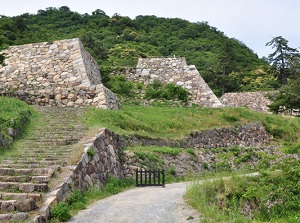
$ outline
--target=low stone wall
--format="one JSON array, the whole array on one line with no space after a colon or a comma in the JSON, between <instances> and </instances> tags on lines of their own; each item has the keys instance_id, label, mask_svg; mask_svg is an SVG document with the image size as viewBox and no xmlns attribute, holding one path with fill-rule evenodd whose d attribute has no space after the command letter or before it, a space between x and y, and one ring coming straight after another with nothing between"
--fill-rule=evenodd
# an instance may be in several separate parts
<instances>
[{"instance_id":1,"label":"low stone wall","mask_svg":"<svg viewBox=\"0 0 300 223\"><path fill-rule=\"evenodd\" d=\"M182 148L207 148L230 147L235 145L244 146L260 146L266 143L270 138L263 126L259 123L254 123L235 128L230 127L213 130L202 131L198 131L181 140L170 140L150 139L139 137L130 137L119 135L107 129L101 129L99 133L85 149L84 153L80 161L73 167L73 171L53 193L57 201L63 200L69 193L72 185L83 190L96 185L102 186L111 174L121 178L133 176L134 171L139 167L142 167L135 158L133 158L132 153L122 153L121 148L127 147L156 145L161 146L168 146ZM187 171L181 171L181 169L187 170L193 165L198 166L202 166L202 160L206 159L205 154L198 154L197 158L189 156L185 153L177 156L179 157L165 156L165 161L166 167L175 165L179 174L183 174ZM182 161L186 165L190 167L182 168ZM202 170L198 167L194 170ZM177 167L176 162L179 166Z\"/></svg>"},{"instance_id":2,"label":"low stone wall","mask_svg":"<svg viewBox=\"0 0 300 223\"><path fill-rule=\"evenodd\" d=\"M269 134L261 123L250 123L242 126L236 127L227 127L216 129L210 130L196 131L181 140L174 140L152 139L140 137L132 136L126 136L116 135L117 140L120 148L124 147L137 146L141 145L144 146L164 146L184 148L216 148L238 146L260 146L267 143L270 139Z\"/></svg>"},{"instance_id":3,"label":"low stone wall","mask_svg":"<svg viewBox=\"0 0 300 223\"><path fill-rule=\"evenodd\" d=\"M252 110L257 111L268 113L269 113L269 108L267 106L271 104L271 100L268 98L268 94L272 93L270 92L241 92L239 93L225 93L220 99L221 103L225 105L225 106L238 107L246 107Z\"/></svg>"},{"instance_id":4,"label":"low stone wall","mask_svg":"<svg viewBox=\"0 0 300 223\"><path fill-rule=\"evenodd\" d=\"M177 155L164 154L157 152L152 154L152 158L154 155L159 162L146 158L142 159L133 152L129 150L124 151L122 155L122 168L124 177L131 178L135 176L135 171L138 169L164 169L167 175L182 176L191 173L195 173L203 171L213 171L217 170L222 171L227 171L241 169L246 167L248 169L253 169L258 165L261 158L261 153L265 156L275 156L279 159L285 157L300 160L300 155L294 155L284 154L273 147L236 147L238 148L226 149L196 149L191 152L191 150L182 149Z\"/></svg>"}]
</instances>

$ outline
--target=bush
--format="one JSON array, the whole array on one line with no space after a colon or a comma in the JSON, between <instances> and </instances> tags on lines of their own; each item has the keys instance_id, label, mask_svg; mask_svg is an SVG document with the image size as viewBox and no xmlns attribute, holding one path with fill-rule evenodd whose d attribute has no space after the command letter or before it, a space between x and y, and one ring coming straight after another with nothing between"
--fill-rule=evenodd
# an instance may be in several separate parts
<instances>
[{"instance_id":1,"label":"bush","mask_svg":"<svg viewBox=\"0 0 300 223\"><path fill-rule=\"evenodd\" d=\"M70 210L68 206L66 206L68 205L64 203L60 203L58 204L52 208L51 209L51 215L52 219L56 219L60 221L64 222L68 221L71 217Z\"/></svg>"},{"instance_id":2,"label":"bush","mask_svg":"<svg viewBox=\"0 0 300 223\"><path fill-rule=\"evenodd\" d=\"M111 78L108 82L108 88L115 93L126 97L130 97L134 95L134 91L133 93L134 88L134 84L131 82L126 80L124 75L120 75L122 76L116 76Z\"/></svg>"},{"instance_id":3,"label":"bush","mask_svg":"<svg viewBox=\"0 0 300 223\"><path fill-rule=\"evenodd\" d=\"M149 100L150 99L156 99L175 100L180 100L186 102L188 101L189 94L187 90L181 87L176 85L173 83L169 83L165 85L157 81L152 82L154 83L148 85L146 88L145 98Z\"/></svg>"}]
</instances>

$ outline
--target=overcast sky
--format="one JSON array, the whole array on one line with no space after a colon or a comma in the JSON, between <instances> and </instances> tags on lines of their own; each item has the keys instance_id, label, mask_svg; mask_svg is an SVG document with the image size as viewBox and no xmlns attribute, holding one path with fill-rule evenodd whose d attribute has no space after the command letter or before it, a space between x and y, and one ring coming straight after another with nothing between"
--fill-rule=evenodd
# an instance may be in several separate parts
<instances>
[{"instance_id":1,"label":"overcast sky","mask_svg":"<svg viewBox=\"0 0 300 223\"><path fill-rule=\"evenodd\" d=\"M244 43L261 57L266 56L273 51L270 47L264 45L274 37L281 35L289 41L289 46L295 48L300 47L300 0L105 0L7 0L0 0L0 15L14 16L29 12L28 13L36 14L38 9L44 9L48 7L54 7L67 6L72 10L82 14L86 13L90 14L97 9L102 9L107 15L111 16L116 13L134 18L138 15L154 15L159 17L180 18L195 22L207 21L209 25L215 27L229 37L236 38Z\"/></svg>"}]
</instances>

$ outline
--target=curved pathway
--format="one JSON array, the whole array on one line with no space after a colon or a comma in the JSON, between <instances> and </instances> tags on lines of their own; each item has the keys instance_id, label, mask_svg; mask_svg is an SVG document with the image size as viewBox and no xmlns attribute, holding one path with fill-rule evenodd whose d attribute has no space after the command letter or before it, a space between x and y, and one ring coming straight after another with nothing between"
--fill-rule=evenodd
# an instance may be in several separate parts
<instances>
[{"instance_id":1,"label":"curved pathway","mask_svg":"<svg viewBox=\"0 0 300 223\"><path fill-rule=\"evenodd\" d=\"M71 223L109 223L182 223L187 222L189 223L200 222L199 214L194 210L188 207L185 203L183 196L186 190L188 183L177 183L173 184L167 184L165 188L159 187L141 187L126 191L110 197L98 201L87 209L80 212L69 221Z\"/></svg>"}]
</instances>

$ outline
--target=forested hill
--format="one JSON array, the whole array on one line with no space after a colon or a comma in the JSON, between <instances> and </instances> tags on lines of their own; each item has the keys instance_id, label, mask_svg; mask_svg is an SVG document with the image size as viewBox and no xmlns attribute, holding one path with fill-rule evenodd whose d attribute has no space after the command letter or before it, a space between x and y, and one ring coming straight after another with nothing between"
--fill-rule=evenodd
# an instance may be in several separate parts
<instances>
[{"instance_id":1,"label":"forested hill","mask_svg":"<svg viewBox=\"0 0 300 223\"><path fill-rule=\"evenodd\" d=\"M98 9L89 14L81 14L71 11L66 5L59 8L47 8L43 10L38 10L37 14L30 14L26 13L15 17L9 17L2 15L0 19L0 36L5 46L26 44L36 42L51 41L79 37L83 43L100 65L105 81L109 80L108 70L115 67L136 66L137 57L162 56L180 56L186 57L188 64L194 64L217 95L223 92L266 90L274 87L276 83L269 73L267 62L261 59L243 43L233 38L229 38L221 31L205 22L192 23L178 18L161 18L154 16L138 16L134 19L116 14L111 17L107 16L104 11Z\"/></svg>"}]
</instances>

